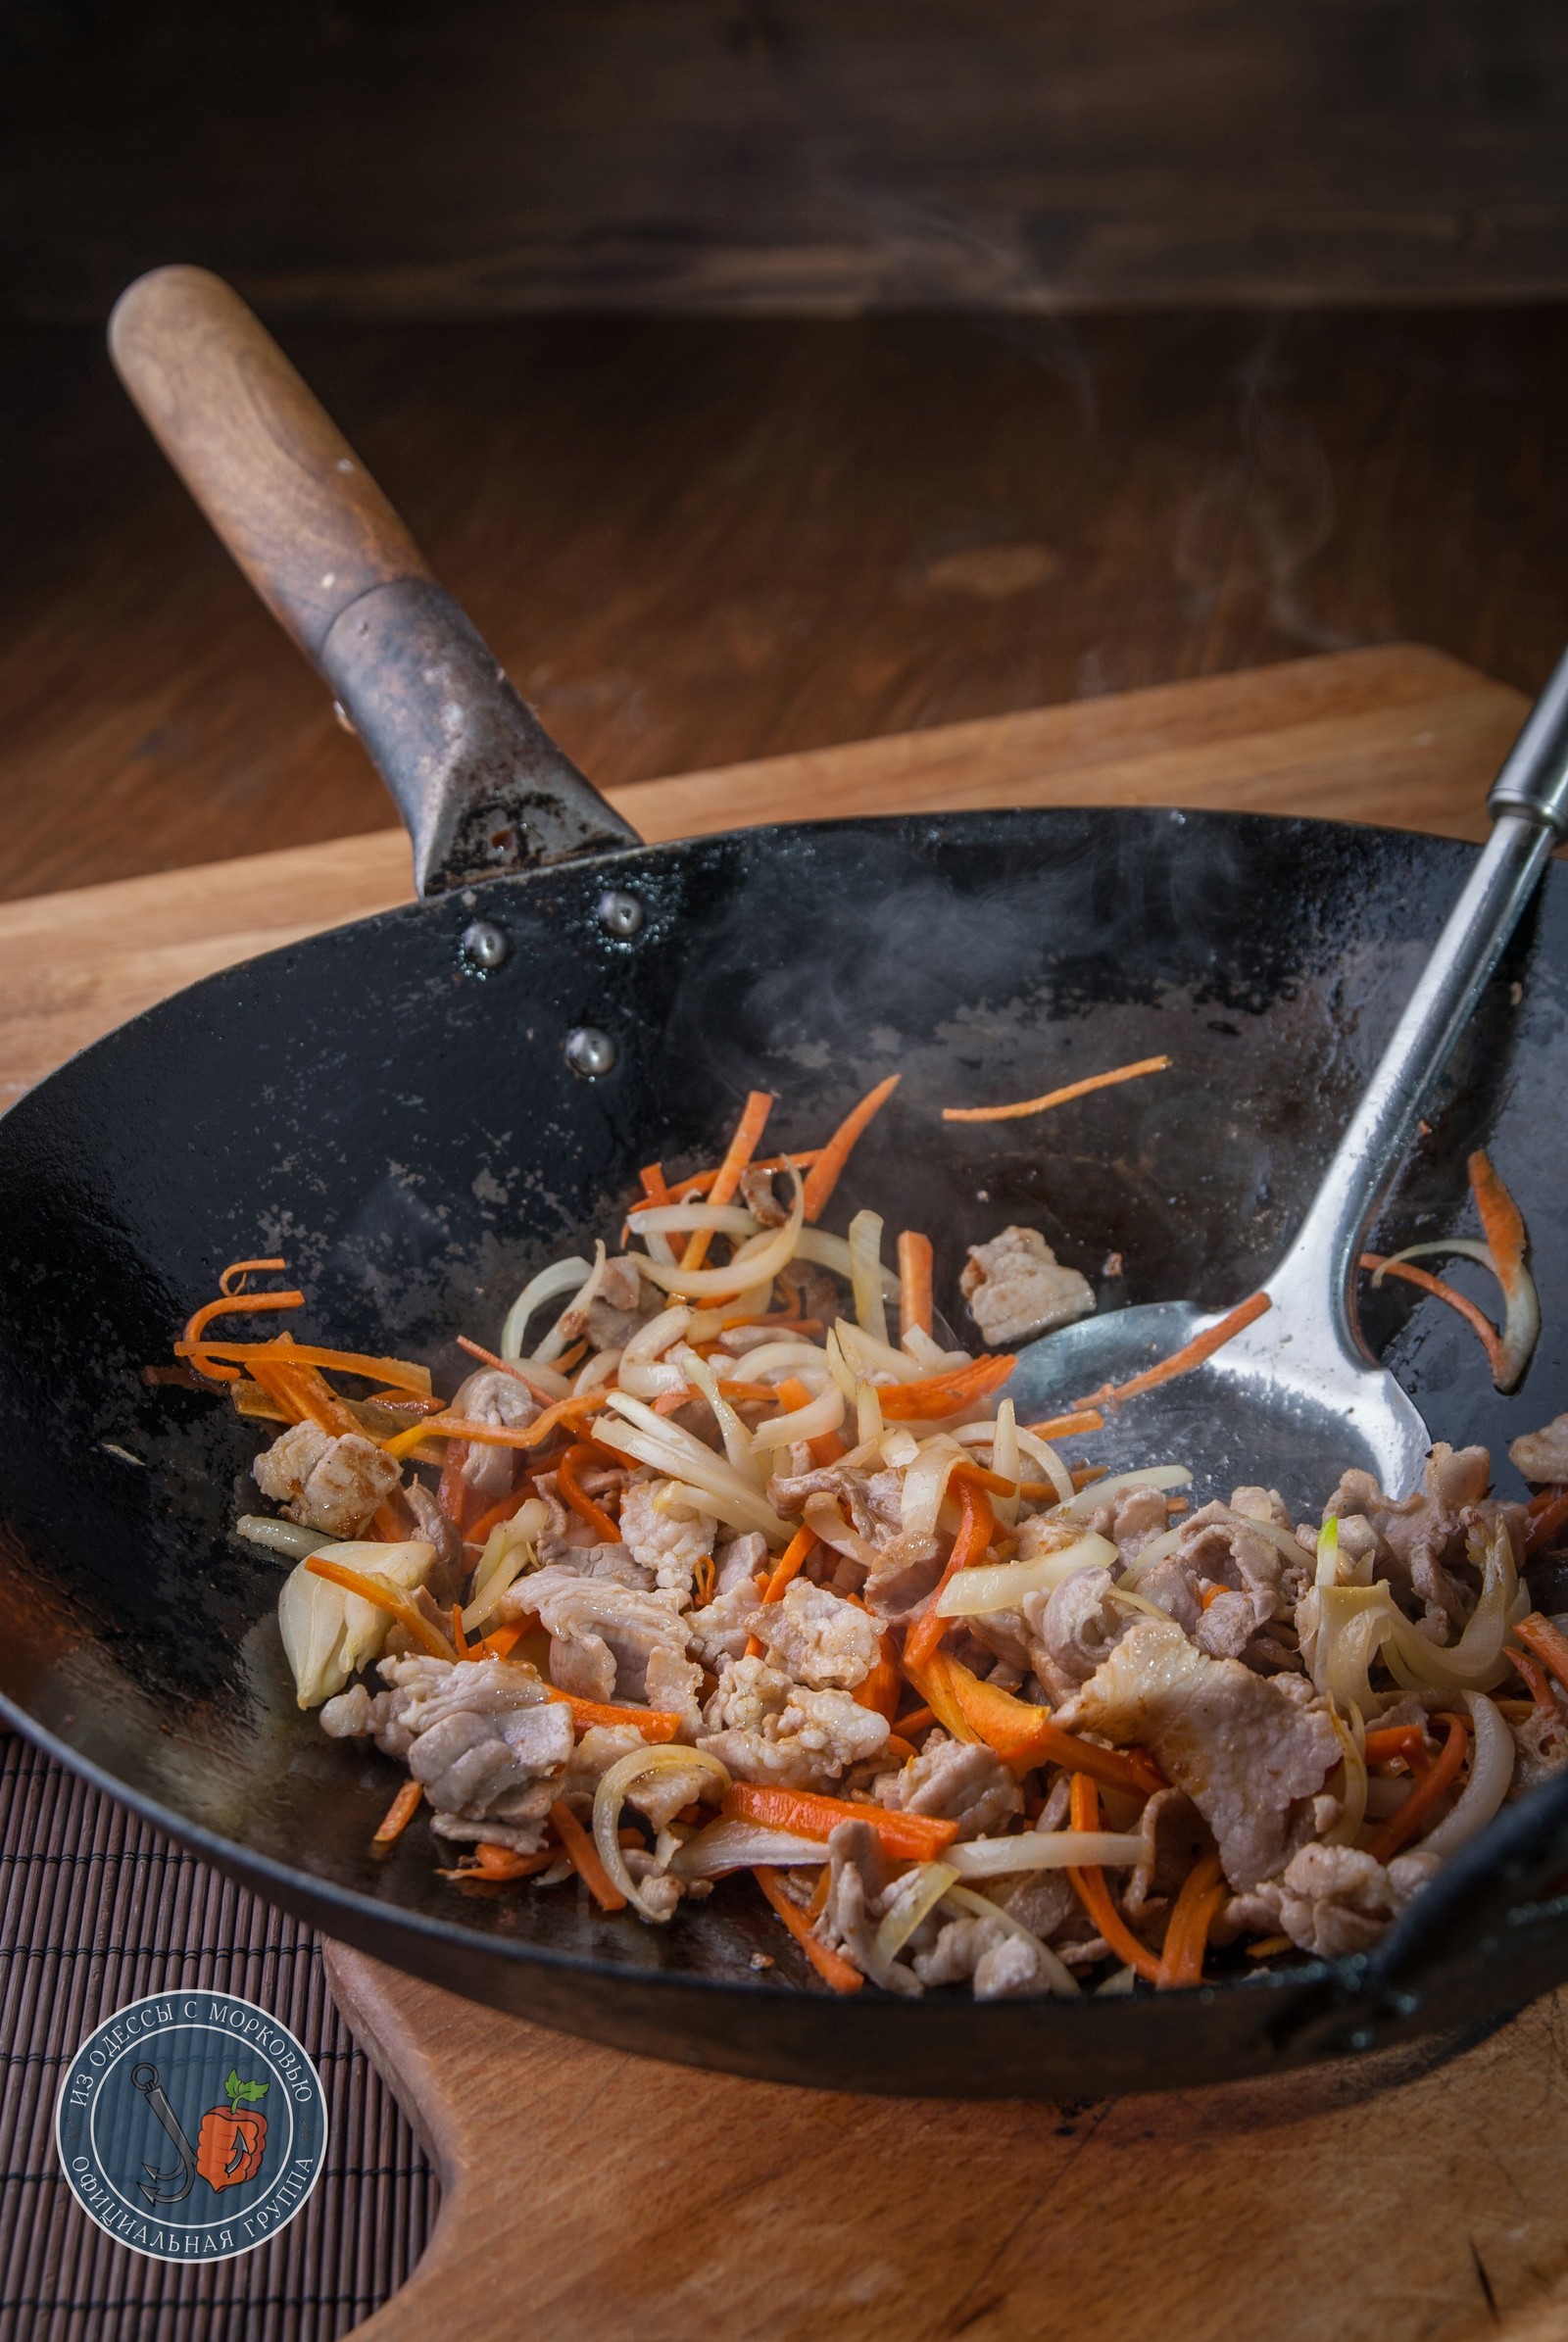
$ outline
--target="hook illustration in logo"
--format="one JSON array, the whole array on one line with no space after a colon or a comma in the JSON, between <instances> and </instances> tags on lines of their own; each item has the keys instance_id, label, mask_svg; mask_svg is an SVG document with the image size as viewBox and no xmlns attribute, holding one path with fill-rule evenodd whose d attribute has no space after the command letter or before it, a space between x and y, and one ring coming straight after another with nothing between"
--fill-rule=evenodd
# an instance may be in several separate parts
<instances>
[{"instance_id":1,"label":"hook illustration in logo","mask_svg":"<svg viewBox=\"0 0 1568 2342\"><path fill-rule=\"evenodd\" d=\"M131 2085L145 2096L151 2110L175 2149L179 2164L167 2171L144 2162L140 2191L151 2206L175 2203L188 2195L198 2174L216 2192L254 2178L262 2165L268 2128L267 2117L254 2109L254 2104L268 2093L269 2083L244 2079L232 2069L224 2084L229 2103L210 2108L202 2117L197 2145L194 2149L161 2086L157 2066L143 2063L131 2071Z\"/></svg>"},{"instance_id":2,"label":"hook illustration in logo","mask_svg":"<svg viewBox=\"0 0 1568 2342\"><path fill-rule=\"evenodd\" d=\"M157 2170L151 2162L143 2163L145 2177L138 2185L150 2206L179 2202L191 2191L198 2170L197 2155L173 2112L161 2085L157 2066L145 2063L135 2066L130 2077L133 2087L146 2097L149 2107L172 2144L179 2160L176 2167L168 2171Z\"/></svg>"}]
</instances>

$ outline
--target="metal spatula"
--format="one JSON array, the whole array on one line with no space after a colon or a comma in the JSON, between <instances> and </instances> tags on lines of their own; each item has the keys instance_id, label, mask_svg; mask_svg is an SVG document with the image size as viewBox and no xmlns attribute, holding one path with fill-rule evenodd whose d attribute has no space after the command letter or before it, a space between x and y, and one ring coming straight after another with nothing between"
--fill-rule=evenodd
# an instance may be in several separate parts
<instances>
[{"instance_id":1,"label":"metal spatula","mask_svg":"<svg viewBox=\"0 0 1568 2342\"><path fill-rule=\"evenodd\" d=\"M1568 822L1568 657L1563 656L1489 794L1494 831L1443 930L1292 1246L1263 1287L1272 1305L1201 1365L1108 1411L1092 1452L1114 1469L1170 1458L1188 1463L1204 1491L1226 1493L1239 1482L1272 1485L1296 1505L1322 1500L1347 1466L1365 1467L1396 1496L1418 1486L1431 1438L1418 1410L1392 1375L1372 1359L1358 1334L1351 1281L1365 1232L1399 1162L1420 1113ZM1089 1318L1027 1345L1006 1388L1024 1422L1054 1413L1102 1385L1123 1383L1218 1325L1219 1317L1175 1299Z\"/></svg>"}]
</instances>

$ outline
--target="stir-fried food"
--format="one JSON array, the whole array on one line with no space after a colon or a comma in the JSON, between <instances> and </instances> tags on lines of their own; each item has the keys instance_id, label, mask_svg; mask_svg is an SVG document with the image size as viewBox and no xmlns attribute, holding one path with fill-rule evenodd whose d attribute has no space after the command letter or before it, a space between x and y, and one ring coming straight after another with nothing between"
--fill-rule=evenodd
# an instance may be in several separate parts
<instances>
[{"instance_id":1,"label":"stir-fried food","mask_svg":"<svg viewBox=\"0 0 1568 2342\"><path fill-rule=\"evenodd\" d=\"M769 1099L754 1096L719 1165L680 1182L650 1164L617 1240L539 1271L443 1400L422 1366L264 1336L243 1341L218 1320L302 1306L301 1293L252 1289L279 1260L235 1263L178 1349L269 1434L240 1534L289 1563L278 1619L299 1700L335 1739L372 1742L404 1774L374 1846L421 1830L457 1893L569 1893L659 1927L712 1894L760 1893L821 1980L836 1991L967 1989L979 1999L1194 1985L1220 1964L1365 1951L1505 1800L1568 1765L1568 1626L1534 1608L1525 1568L1568 1529L1568 1418L1515 1444L1515 1462L1543 1490L1531 1507L1494 1498L1486 1449L1435 1447L1422 1491L1395 1502L1364 1472L1346 1471L1315 1521L1296 1521L1265 1480L1195 1508L1179 1456L1105 1478L1074 1451L1107 1407L1189 1366L1267 1303L1257 1295L1187 1353L1050 1423L1020 1423L1005 1388L1013 1343L1094 1307L1093 1288L1028 1227L973 1247L956 1283L977 1340L956 1342L934 1311L931 1237L858 1211L841 1237L818 1225L857 1138L892 1091L884 1083L818 1150L762 1158ZM1485 1157L1471 1171L1510 1321L1493 1342L1500 1381L1530 1339L1519 1215Z\"/></svg>"}]
</instances>

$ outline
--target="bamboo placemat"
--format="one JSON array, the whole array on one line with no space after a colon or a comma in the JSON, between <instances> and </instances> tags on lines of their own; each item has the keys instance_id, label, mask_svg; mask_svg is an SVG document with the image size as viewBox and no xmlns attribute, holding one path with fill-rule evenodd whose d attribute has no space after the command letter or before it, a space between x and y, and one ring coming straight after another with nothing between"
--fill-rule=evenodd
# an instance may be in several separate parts
<instances>
[{"instance_id":1,"label":"bamboo placemat","mask_svg":"<svg viewBox=\"0 0 1568 2342\"><path fill-rule=\"evenodd\" d=\"M0 1739L0 2342L334 2342L396 2291L418 2259L436 2213L436 2182L405 2118L340 2019L323 1982L319 1943L307 1927L267 1906L15 1736ZM61 2173L53 2142L54 2109L65 2067L92 2025L140 1995L201 1984L252 1998L291 2026L317 2063L326 2094L330 2128L327 2164L312 2199L272 2244L216 2265L177 2266L143 2258L111 2241L75 2204Z\"/></svg>"}]
</instances>

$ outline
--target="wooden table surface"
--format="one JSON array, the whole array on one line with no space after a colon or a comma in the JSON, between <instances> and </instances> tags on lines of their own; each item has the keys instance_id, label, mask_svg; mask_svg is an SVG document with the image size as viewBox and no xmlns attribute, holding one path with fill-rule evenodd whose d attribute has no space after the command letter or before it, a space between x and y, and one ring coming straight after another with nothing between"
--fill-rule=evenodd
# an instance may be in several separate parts
<instances>
[{"instance_id":1,"label":"wooden table surface","mask_svg":"<svg viewBox=\"0 0 1568 2342\"><path fill-rule=\"evenodd\" d=\"M1563 2342L1568 2335L1568 2086L1560 1995L1462 2055L1421 2049L1393 2064L1188 2095L1077 2107L885 2101L785 2089L640 2062L494 2015L333 1946L327 1964L340 2004L421 2131L443 2179L443 2210L427 2252L405 2290L358 2330L364 2342L508 2342L521 2331L563 2342L1228 2342L1239 2334L1274 2342ZM1484 789L1522 718L1523 699L1437 653L1406 646L1342 656L653 784L626 798L652 837L783 815L1000 804L1163 802L1349 815L1478 837ZM406 895L407 846L385 834L0 907L0 1076L16 1090L122 1014L209 967ZM780 1969L804 1989L810 1979L781 1934Z\"/></svg>"}]
</instances>

